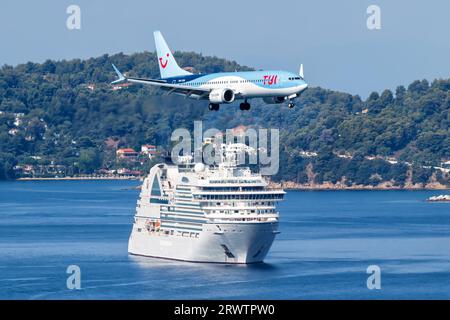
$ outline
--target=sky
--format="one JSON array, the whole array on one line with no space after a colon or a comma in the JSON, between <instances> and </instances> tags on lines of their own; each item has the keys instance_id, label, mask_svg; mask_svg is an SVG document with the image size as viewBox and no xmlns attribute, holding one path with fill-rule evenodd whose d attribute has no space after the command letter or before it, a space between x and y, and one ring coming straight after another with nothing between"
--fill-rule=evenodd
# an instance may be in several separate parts
<instances>
[{"instance_id":1,"label":"sky","mask_svg":"<svg viewBox=\"0 0 450 320\"><path fill-rule=\"evenodd\" d=\"M193 51L237 61L238 63L259 69L298 71L300 64L304 64L305 78L310 85L357 94L366 98L372 91L393 90L399 85L407 85L417 79L450 78L450 1L444 0L419 1L413 0L322 0L306 1L298 0L254 1L232 0L221 1L203 0L178 1L120 0L41 0L37 1L13 0L0 0L0 65L15 65L29 61L42 62L48 59L66 59L95 57L107 53L154 51L153 30L161 30L173 51ZM69 30L65 23L69 16L66 12L68 5L79 5L81 12L81 29ZM369 30L367 24L369 5L377 5L380 9L381 29Z\"/></svg>"}]
</instances>

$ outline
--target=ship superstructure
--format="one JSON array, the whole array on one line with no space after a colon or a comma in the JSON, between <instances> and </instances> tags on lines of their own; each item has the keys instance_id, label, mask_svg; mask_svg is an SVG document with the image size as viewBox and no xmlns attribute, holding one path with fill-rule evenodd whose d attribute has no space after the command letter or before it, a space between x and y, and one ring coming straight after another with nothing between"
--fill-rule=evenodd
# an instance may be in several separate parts
<instances>
[{"instance_id":1,"label":"ship superstructure","mask_svg":"<svg viewBox=\"0 0 450 320\"><path fill-rule=\"evenodd\" d=\"M261 262L267 254L278 231L278 222L279 216L274 204L283 199L285 192L279 189L271 189L261 175L253 173L248 167L237 166L237 156L242 150L238 144L222 145L222 160L218 166L207 166L202 163L194 164L188 156L179 164L159 164L152 167L142 186L140 197L138 201L132 232L129 241L129 252L133 254L163 258L200 262L241 263Z\"/></svg>"}]
</instances>

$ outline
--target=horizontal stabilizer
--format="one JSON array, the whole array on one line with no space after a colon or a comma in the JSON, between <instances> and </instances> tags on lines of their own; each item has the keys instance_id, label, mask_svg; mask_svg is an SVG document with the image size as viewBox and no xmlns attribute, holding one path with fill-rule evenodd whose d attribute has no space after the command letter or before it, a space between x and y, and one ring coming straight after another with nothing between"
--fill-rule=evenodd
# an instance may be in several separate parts
<instances>
[{"instance_id":1,"label":"horizontal stabilizer","mask_svg":"<svg viewBox=\"0 0 450 320\"><path fill-rule=\"evenodd\" d=\"M113 63L112 66L118 77L118 79L110 83L113 84L114 84L122 82L127 80L126 78L118 69Z\"/></svg>"}]
</instances>

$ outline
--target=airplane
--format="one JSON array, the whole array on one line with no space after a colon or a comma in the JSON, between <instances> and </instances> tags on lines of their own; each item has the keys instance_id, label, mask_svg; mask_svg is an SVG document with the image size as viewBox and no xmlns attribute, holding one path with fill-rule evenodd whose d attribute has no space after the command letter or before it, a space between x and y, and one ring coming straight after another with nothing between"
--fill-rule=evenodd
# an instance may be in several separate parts
<instances>
[{"instance_id":1,"label":"airplane","mask_svg":"<svg viewBox=\"0 0 450 320\"><path fill-rule=\"evenodd\" d=\"M189 98L201 100L209 100L209 110L218 111L220 104L229 104L239 99L244 100L240 105L240 110L250 110L249 98L262 98L266 104L277 104L288 102L289 109L294 107L293 99L298 98L308 86L304 79L303 65L300 66L299 74L285 71L265 71L223 72L207 74L194 74L184 69L180 68L160 31L155 31L154 35L161 79L150 79L127 77L121 73L116 66L112 65L118 77L112 84L128 82L155 86L167 91L167 94L178 94Z\"/></svg>"}]
</instances>

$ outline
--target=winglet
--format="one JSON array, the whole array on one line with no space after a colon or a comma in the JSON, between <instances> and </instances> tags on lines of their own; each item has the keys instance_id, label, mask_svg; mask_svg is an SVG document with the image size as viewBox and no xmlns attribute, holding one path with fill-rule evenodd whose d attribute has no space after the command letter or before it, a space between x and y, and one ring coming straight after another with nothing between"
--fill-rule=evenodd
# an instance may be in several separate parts
<instances>
[{"instance_id":1,"label":"winglet","mask_svg":"<svg viewBox=\"0 0 450 320\"><path fill-rule=\"evenodd\" d=\"M300 67L299 74L302 79L304 78L303 64L301 64Z\"/></svg>"},{"instance_id":2,"label":"winglet","mask_svg":"<svg viewBox=\"0 0 450 320\"><path fill-rule=\"evenodd\" d=\"M113 63L112 66L118 77L118 79L110 83L113 84L118 83L127 80L126 78L118 69Z\"/></svg>"}]
</instances>

